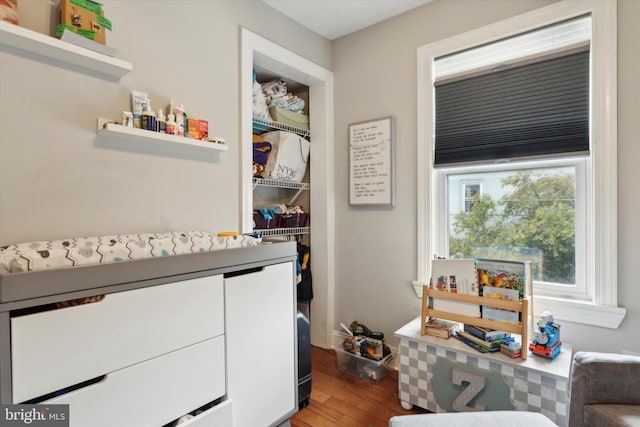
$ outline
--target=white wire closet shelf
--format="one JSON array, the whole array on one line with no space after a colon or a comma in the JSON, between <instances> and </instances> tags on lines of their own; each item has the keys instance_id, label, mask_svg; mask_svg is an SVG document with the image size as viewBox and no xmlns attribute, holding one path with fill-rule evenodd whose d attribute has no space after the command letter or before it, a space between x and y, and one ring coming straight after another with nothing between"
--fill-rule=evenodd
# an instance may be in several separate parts
<instances>
[{"instance_id":1,"label":"white wire closet shelf","mask_svg":"<svg viewBox=\"0 0 640 427\"><path fill-rule=\"evenodd\" d=\"M271 121L257 119L253 119L253 126L254 132L260 133L265 131L274 129L287 131L295 133L307 139L310 135L310 131L306 129L303 129L282 123Z\"/></svg>"},{"instance_id":2,"label":"white wire closet shelf","mask_svg":"<svg viewBox=\"0 0 640 427\"><path fill-rule=\"evenodd\" d=\"M303 182L297 182L285 180L267 179L255 177L253 179L254 188L257 186L263 186L275 188L297 189L302 190L310 190L310 184Z\"/></svg>"},{"instance_id":3,"label":"white wire closet shelf","mask_svg":"<svg viewBox=\"0 0 640 427\"><path fill-rule=\"evenodd\" d=\"M278 236L290 236L295 235L310 234L310 227L296 227L294 228L284 228L262 229L255 229L253 233L260 233L263 237Z\"/></svg>"}]
</instances>

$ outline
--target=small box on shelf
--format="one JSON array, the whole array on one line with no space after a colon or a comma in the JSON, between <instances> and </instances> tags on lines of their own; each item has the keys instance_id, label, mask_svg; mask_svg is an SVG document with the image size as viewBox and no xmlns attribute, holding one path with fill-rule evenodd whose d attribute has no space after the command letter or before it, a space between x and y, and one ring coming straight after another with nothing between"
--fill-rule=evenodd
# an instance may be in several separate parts
<instances>
[{"instance_id":1,"label":"small box on shelf","mask_svg":"<svg viewBox=\"0 0 640 427\"><path fill-rule=\"evenodd\" d=\"M64 29L67 29L103 45L106 45L106 30L111 30L111 21L104 17L104 12L100 4L89 0L76 1L66 0L61 0L58 6L59 21L58 32L58 37L62 36Z\"/></svg>"},{"instance_id":2,"label":"small box on shelf","mask_svg":"<svg viewBox=\"0 0 640 427\"><path fill-rule=\"evenodd\" d=\"M305 130L309 130L309 117L301 112L293 112L281 107L272 107L268 109L272 118L275 122L280 123L297 128Z\"/></svg>"}]
</instances>

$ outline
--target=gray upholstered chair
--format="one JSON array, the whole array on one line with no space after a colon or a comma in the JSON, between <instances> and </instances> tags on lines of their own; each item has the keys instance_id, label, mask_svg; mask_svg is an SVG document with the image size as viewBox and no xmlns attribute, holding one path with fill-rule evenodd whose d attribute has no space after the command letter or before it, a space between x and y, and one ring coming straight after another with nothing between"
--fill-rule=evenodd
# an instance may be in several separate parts
<instances>
[{"instance_id":1,"label":"gray upholstered chair","mask_svg":"<svg viewBox=\"0 0 640 427\"><path fill-rule=\"evenodd\" d=\"M591 352L577 352L573 357L571 376L569 426L574 427L607 426L640 426L640 357L614 354Z\"/></svg>"},{"instance_id":2,"label":"gray upholstered chair","mask_svg":"<svg viewBox=\"0 0 640 427\"><path fill-rule=\"evenodd\" d=\"M591 352L578 352L574 355L571 372L569 427L594 427L640 426L640 357ZM537 427L556 426L542 414L522 411L487 411L485 412L466 412L396 416L389 420L389 427L439 427L500 426Z\"/></svg>"}]
</instances>

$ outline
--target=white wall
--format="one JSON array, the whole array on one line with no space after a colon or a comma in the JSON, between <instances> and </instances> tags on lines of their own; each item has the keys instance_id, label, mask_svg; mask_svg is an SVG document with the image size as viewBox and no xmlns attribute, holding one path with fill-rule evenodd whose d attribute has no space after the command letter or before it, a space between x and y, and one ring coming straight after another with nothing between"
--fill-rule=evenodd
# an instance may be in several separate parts
<instances>
[{"instance_id":1,"label":"white wall","mask_svg":"<svg viewBox=\"0 0 640 427\"><path fill-rule=\"evenodd\" d=\"M92 235L198 229L207 231L240 230L240 89L239 82L240 26L245 27L326 68L331 69L331 45L329 41L307 30L260 2L229 0L204 1L104 0L105 16L113 22L113 32L107 34L107 44L117 49L117 57L132 63L134 70L119 81L103 79L67 66L16 53L13 49L0 51L0 244ZM208 120L210 135L224 137L229 146L229 152L214 152L184 148L170 148L110 139L96 139L96 117L120 118L121 110L130 110L130 90L148 91L154 110L166 106L172 97L176 102L184 102L188 114ZM43 33L50 33L52 2L40 0L18 0L21 25Z\"/></svg>"},{"instance_id":2,"label":"white wall","mask_svg":"<svg viewBox=\"0 0 640 427\"><path fill-rule=\"evenodd\" d=\"M392 332L420 314L420 304L410 283L417 278L416 243L416 149L417 79L416 48L550 4L554 0L454 0L437 0L421 8L362 31L340 38L334 42L335 109L336 195L336 287L335 330L340 330L338 323L358 320L373 329L383 331L390 345L397 344ZM619 301L627 310L627 317L618 331L566 322L562 325L562 339L579 349L640 352L640 342L629 338L635 336L640 325L640 292L633 266L638 250L640 223L633 219L640 206L634 182L639 179L636 164L640 148L636 142L640 129L637 121L639 84L637 79L639 63L634 44L640 37L637 21L640 17L640 3L633 0L620 0L618 8L619 68L619 161ZM397 191L395 208L355 208L348 205L348 165L347 134L348 124L392 115L396 118Z\"/></svg>"}]
</instances>

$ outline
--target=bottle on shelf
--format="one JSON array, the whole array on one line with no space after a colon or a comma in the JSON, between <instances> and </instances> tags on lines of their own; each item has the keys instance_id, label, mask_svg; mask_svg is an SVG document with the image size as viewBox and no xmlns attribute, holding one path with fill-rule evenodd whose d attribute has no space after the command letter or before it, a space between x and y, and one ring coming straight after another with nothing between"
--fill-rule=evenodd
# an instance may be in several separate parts
<instances>
[{"instance_id":1,"label":"bottle on shelf","mask_svg":"<svg viewBox=\"0 0 640 427\"><path fill-rule=\"evenodd\" d=\"M159 108L156 120L157 130L160 133L167 133L166 130L166 121L163 110Z\"/></svg>"},{"instance_id":2,"label":"bottle on shelf","mask_svg":"<svg viewBox=\"0 0 640 427\"><path fill-rule=\"evenodd\" d=\"M141 128L146 130L157 131L156 122L156 118L155 113L151 107L151 101L147 99L147 102L141 118Z\"/></svg>"},{"instance_id":3,"label":"bottle on shelf","mask_svg":"<svg viewBox=\"0 0 640 427\"><path fill-rule=\"evenodd\" d=\"M175 135L176 133L176 126L175 117L173 113L169 113L167 116L166 127L166 133L171 135Z\"/></svg>"},{"instance_id":4,"label":"bottle on shelf","mask_svg":"<svg viewBox=\"0 0 640 427\"><path fill-rule=\"evenodd\" d=\"M176 131L176 135L181 136L185 136L185 124L186 126L185 119L186 115L183 103L181 103L180 106L176 107L175 110Z\"/></svg>"}]
</instances>

